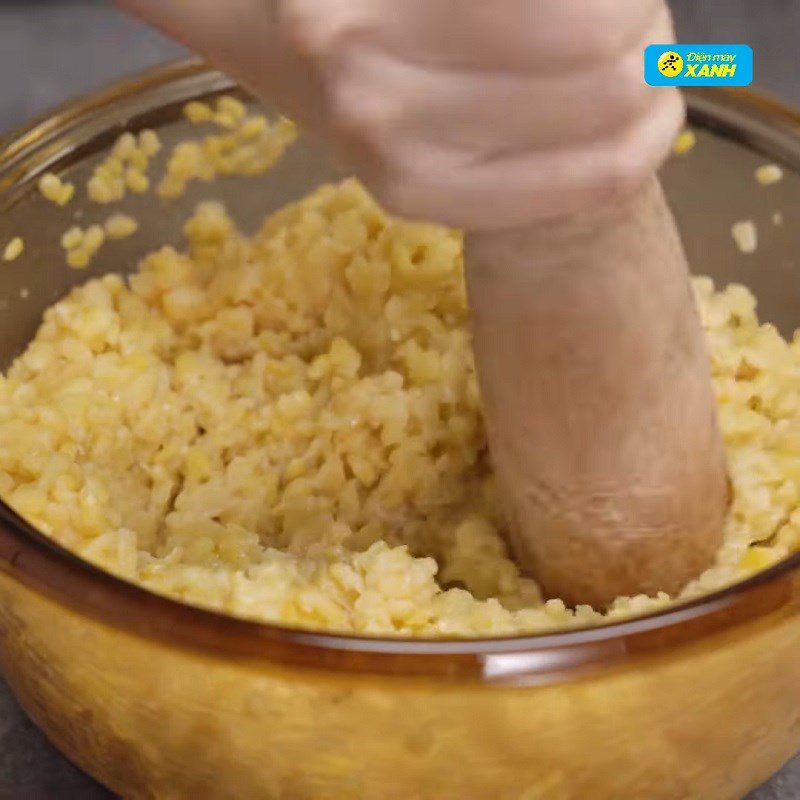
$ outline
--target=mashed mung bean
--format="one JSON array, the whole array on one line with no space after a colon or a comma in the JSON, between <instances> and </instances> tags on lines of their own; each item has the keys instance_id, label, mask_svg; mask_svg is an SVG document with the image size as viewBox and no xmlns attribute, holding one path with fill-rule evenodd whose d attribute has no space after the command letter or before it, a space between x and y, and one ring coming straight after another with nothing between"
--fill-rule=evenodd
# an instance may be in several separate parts
<instances>
[{"instance_id":1,"label":"mashed mung bean","mask_svg":"<svg viewBox=\"0 0 800 800\"><path fill-rule=\"evenodd\" d=\"M317 628L397 635L479 635L542 631L596 623L665 606L668 596L619 598L606 614L542 598L535 583L522 575L507 551L486 443L469 333L460 235L437 226L399 221L384 214L355 180L322 189L271 216L251 239L241 234L219 204L204 203L186 225L186 251L165 247L149 255L129 279L114 274L86 282L48 310L34 340L0 381L0 495L31 522L82 557L158 593L249 618ZM800 547L800 339L787 343L772 325L759 325L751 292L739 285L716 291L709 279L698 278L693 286L708 339L734 497L717 562L680 594L685 599L717 589L774 563Z\"/></svg>"}]
</instances>

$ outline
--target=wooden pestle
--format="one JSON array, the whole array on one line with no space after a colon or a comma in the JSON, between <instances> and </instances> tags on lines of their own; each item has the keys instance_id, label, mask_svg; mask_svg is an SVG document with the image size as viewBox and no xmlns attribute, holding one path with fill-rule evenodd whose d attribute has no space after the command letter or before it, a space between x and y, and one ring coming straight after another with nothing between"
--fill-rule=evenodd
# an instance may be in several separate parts
<instances>
[{"instance_id":1,"label":"wooden pestle","mask_svg":"<svg viewBox=\"0 0 800 800\"><path fill-rule=\"evenodd\" d=\"M729 492L704 337L691 295L687 263L676 228L657 178L632 195L571 218L539 223L525 229L467 235L466 246L467 283L474 316L474 343L491 451L508 514L510 543L521 565L538 580L547 596L604 608L618 595L676 591L710 564L721 539Z\"/></svg>"}]
</instances>

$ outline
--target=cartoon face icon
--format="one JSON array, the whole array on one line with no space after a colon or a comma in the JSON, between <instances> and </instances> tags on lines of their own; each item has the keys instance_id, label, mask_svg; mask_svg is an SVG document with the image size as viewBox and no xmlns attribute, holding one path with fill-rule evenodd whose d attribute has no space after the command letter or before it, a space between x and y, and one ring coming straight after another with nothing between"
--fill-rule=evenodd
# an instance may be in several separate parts
<instances>
[{"instance_id":1,"label":"cartoon face icon","mask_svg":"<svg viewBox=\"0 0 800 800\"><path fill-rule=\"evenodd\" d=\"M677 52L671 51L666 51L659 57L658 64L659 71L664 77L671 78L680 75L683 69L684 62L682 57Z\"/></svg>"}]
</instances>

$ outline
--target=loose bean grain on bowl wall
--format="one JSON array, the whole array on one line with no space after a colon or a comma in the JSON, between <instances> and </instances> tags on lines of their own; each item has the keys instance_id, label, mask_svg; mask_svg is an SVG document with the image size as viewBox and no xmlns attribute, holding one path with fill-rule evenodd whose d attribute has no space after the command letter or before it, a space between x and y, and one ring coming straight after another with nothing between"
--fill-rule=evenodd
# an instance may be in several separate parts
<instances>
[{"instance_id":1,"label":"loose bean grain on bowl wall","mask_svg":"<svg viewBox=\"0 0 800 800\"><path fill-rule=\"evenodd\" d=\"M733 224L731 228L731 234L738 249L745 254L753 254L757 248L758 242L758 234L756 226L753 220L743 220Z\"/></svg>"},{"instance_id":2,"label":"loose bean grain on bowl wall","mask_svg":"<svg viewBox=\"0 0 800 800\"><path fill-rule=\"evenodd\" d=\"M65 232L61 238L61 244L66 253L67 264L74 269L83 269L88 267L106 239L106 232L100 225L94 224L84 230L76 225Z\"/></svg>"},{"instance_id":3,"label":"loose bean grain on bowl wall","mask_svg":"<svg viewBox=\"0 0 800 800\"><path fill-rule=\"evenodd\" d=\"M758 183L763 186L768 186L773 185L781 181L783 177L783 171L777 164L766 164L758 167L755 171L755 177Z\"/></svg>"},{"instance_id":4,"label":"loose bean grain on bowl wall","mask_svg":"<svg viewBox=\"0 0 800 800\"><path fill-rule=\"evenodd\" d=\"M7 262L13 261L21 255L24 249L24 242L22 238L18 236L12 238L5 247L3 253L3 260Z\"/></svg>"},{"instance_id":5,"label":"loose bean grain on bowl wall","mask_svg":"<svg viewBox=\"0 0 800 800\"><path fill-rule=\"evenodd\" d=\"M129 191L135 194L142 194L148 191L150 183L147 173L150 161L161 149L161 143L156 132L148 129L140 132L138 137L130 132L123 133L116 141L108 157L96 167L87 185L87 192L90 199L101 204L113 203L122 200Z\"/></svg>"},{"instance_id":6,"label":"loose bean grain on bowl wall","mask_svg":"<svg viewBox=\"0 0 800 800\"><path fill-rule=\"evenodd\" d=\"M44 198L60 206L65 206L73 197L75 192L75 188L73 184L65 182L57 175L48 172L41 177L39 181L38 186L40 192Z\"/></svg>"},{"instance_id":7,"label":"loose bean grain on bowl wall","mask_svg":"<svg viewBox=\"0 0 800 800\"><path fill-rule=\"evenodd\" d=\"M215 110L205 103L194 101L185 106L184 115L193 122L213 122L225 130L221 133L209 135L201 139L187 139L176 144L168 160L166 172L156 190L159 197L171 199L183 196L189 183L195 180L211 182L218 176L254 176L263 174L277 162L297 136L296 125L283 117L272 123L263 115L247 115L246 106L235 98L224 96L217 101Z\"/></svg>"},{"instance_id":8,"label":"loose bean grain on bowl wall","mask_svg":"<svg viewBox=\"0 0 800 800\"><path fill-rule=\"evenodd\" d=\"M239 100L229 95L223 95L217 99L214 107L207 103L199 101L191 101L184 106L184 116L191 122L197 124L208 122L212 122L222 128L235 129L247 118L247 106Z\"/></svg>"},{"instance_id":9,"label":"loose bean grain on bowl wall","mask_svg":"<svg viewBox=\"0 0 800 800\"><path fill-rule=\"evenodd\" d=\"M198 101L191 101L184 106L183 111L185 117L191 122L195 124L212 121L214 115L214 111L208 104Z\"/></svg>"},{"instance_id":10,"label":"loose bean grain on bowl wall","mask_svg":"<svg viewBox=\"0 0 800 800\"><path fill-rule=\"evenodd\" d=\"M117 213L109 217L106 221L104 225L106 235L111 239L123 239L132 235L138 230L139 226L137 220L130 216L125 214Z\"/></svg>"},{"instance_id":11,"label":"loose bean grain on bowl wall","mask_svg":"<svg viewBox=\"0 0 800 800\"><path fill-rule=\"evenodd\" d=\"M684 155L694 148L696 144L696 135L694 131L687 128L680 133L676 138L673 144L673 152L677 155Z\"/></svg>"},{"instance_id":12,"label":"loose bean grain on bowl wall","mask_svg":"<svg viewBox=\"0 0 800 800\"><path fill-rule=\"evenodd\" d=\"M225 128L233 129L240 125L247 115L247 109L246 105L232 96L224 95L217 100L216 109L213 120L219 126Z\"/></svg>"}]
</instances>

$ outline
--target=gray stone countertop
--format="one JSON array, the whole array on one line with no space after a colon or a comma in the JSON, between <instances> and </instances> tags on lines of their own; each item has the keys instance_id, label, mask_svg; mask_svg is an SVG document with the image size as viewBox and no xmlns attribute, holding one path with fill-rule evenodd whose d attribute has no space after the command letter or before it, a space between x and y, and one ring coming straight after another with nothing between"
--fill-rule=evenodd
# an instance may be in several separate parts
<instances>
[{"instance_id":1,"label":"gray stone countertop","mask_svg":"<svg viewBox=\"0 0 800 800\"><path fill-rule=\"evenodd\" d=\"M143 27L122 17L109 3L90 0L0 0L0 133L69 98L102 85L123 74L181 55L183 50ZM681 42L748 42L756 52L756 82L760 86L800 106L800 0L673 0ZM6 686L0 680L0 799L41 800L72 798L93 800L112 796L64 759L24 715ZM764 786L751 794L746 800L798 800L800 796L800 756Z\"/></svg>"}]
</instances>

